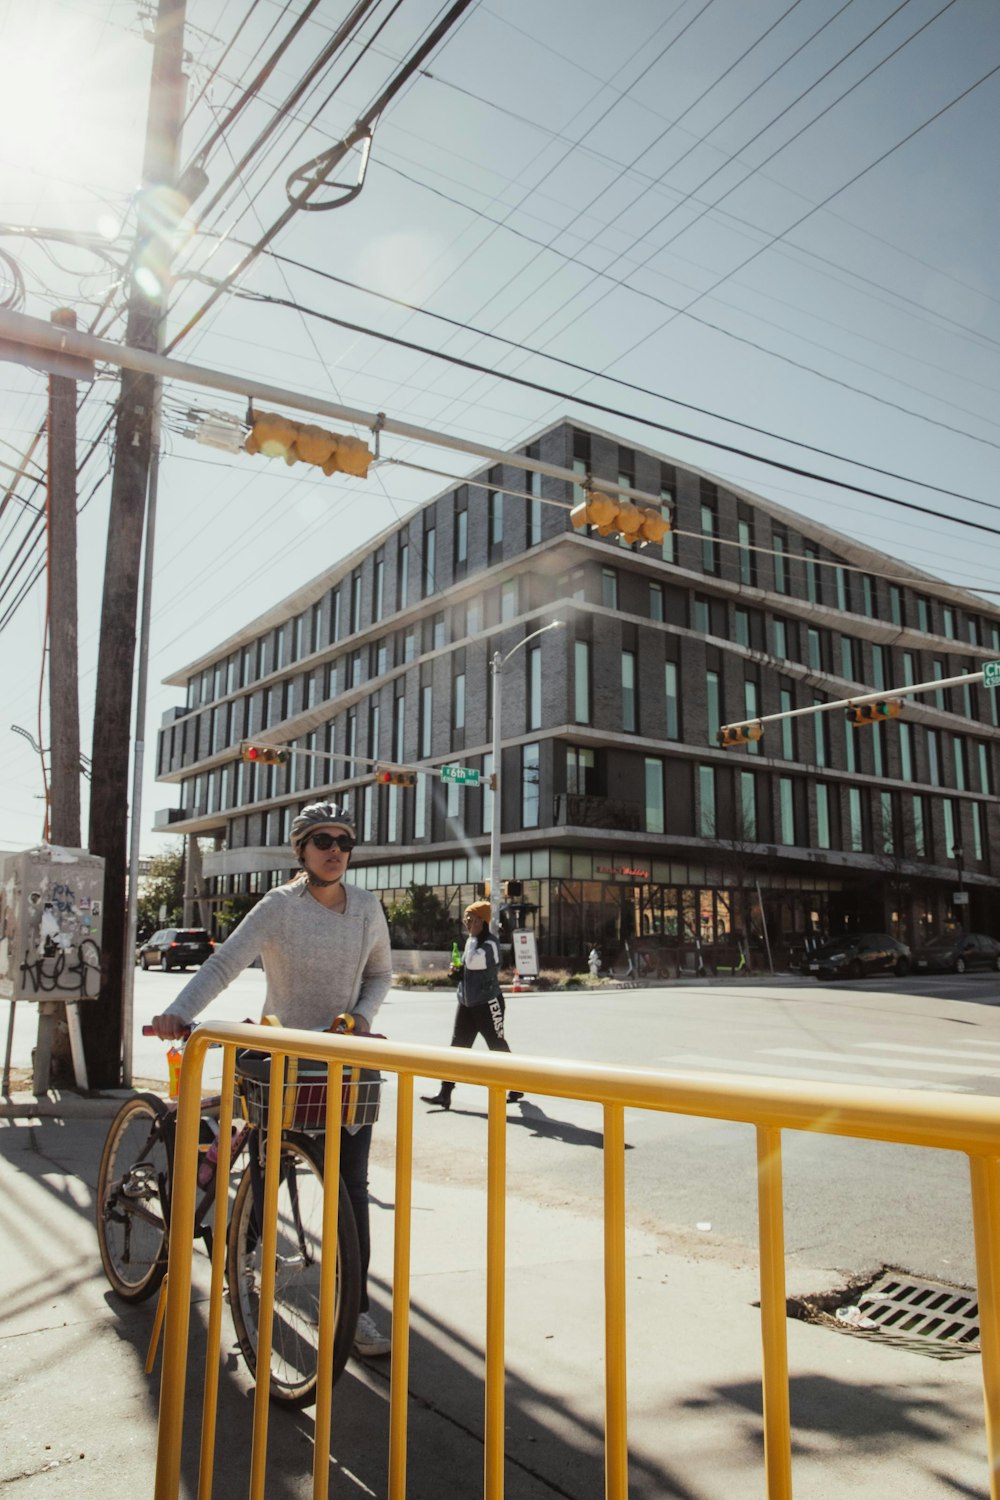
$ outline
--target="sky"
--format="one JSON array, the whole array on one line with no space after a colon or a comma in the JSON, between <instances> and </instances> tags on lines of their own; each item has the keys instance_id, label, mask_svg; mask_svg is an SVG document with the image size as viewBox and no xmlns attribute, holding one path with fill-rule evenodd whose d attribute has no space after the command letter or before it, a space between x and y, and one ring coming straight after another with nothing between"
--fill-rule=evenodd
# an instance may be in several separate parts
<instances>
[{"instance_id":1,"label":"sky","mask_svg":"<svg viewBox=\"0 0 1000 1500\"><path fill-rule=\"evenodd\" d=\"M1000 208L993 143L1000 96L1000 20L990 0L626 0L476 0L377 122L361 193L328 212L300 211L175 348L174 356L494 446L515 447L553 420L573 415L811 516L938 576L998 599L997 392L1000 387ZM45 319L61 305L114 341L124 339L125 261L133 240L150 74L152 5L119 0L0 0L0 303ZM184 434L209 410L242 417L246 402L177 383L166 387L150 638L147 764L155 758L156 726L182 695L161 681L445 487L446 475L471 473L477 461L414 441L382 440L383 463L363 482L208 448ZM292 92L348 11L342 0L323 0L237 118L227 114L306 3L302 0L187 0L185 164L204 148L208 185L179 232L167 324L168 344L285 208L288 176L338 142L444 10L428 0L374 0L360 31L294 103ZM48 745L43 659L46 599L37 507L44 499L45 440L21 463L46 413L45 376L0 361L0 651L4 689L0 848L23 848L40 840L45 810L40 758L13 724ZM80 407L79 609L82 748L90 752L109 493L107 423L118 373L103 367ZM147 771L139 813L143 854L163 849L152 815L179 797ZM356 155L339 167L331 198L357 179ZM830 483L769 467L768 459L812 472ZM617 409L616 416L579 405L581 398ZM865 487L904 505L838 487ZM477 374L438 355L486 366Z\"/></svg>"}]
</instances>

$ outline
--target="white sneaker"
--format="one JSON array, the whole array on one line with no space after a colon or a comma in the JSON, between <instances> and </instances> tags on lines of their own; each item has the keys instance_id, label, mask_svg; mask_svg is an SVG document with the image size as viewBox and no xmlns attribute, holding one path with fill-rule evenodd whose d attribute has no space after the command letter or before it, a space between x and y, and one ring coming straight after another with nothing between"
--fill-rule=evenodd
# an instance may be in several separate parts
<instances>
[{"instance_id":1,"label":"white sneaker","mask_svg":"<svg viewBox=\"0 0 1000 1500\"><path fill-rule=\"evenodd\" d=\"M382 1332L369 1312L360 1312L358 1319L354 1342L354 1353L363 1356L378 1356L391 1353L391 1339Z\"/></svg>"}]
</instances>

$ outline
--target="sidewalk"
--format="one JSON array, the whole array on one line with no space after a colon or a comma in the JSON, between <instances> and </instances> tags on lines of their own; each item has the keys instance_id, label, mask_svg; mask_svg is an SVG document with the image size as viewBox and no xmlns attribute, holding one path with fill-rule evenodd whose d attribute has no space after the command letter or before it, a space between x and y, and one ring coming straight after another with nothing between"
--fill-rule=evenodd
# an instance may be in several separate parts
<instances>
[{"instance_id":1,"label":"sidewalk","mask_svg":"<svg viewBox=\"0 0 1000 1500\"><path fill-rule=\"evenodd\" d=\"M153 1493L159 1367L151 1379L142 1372L154 1306L122 1307L111 1297L101 1272L93 1226L93 1194L101 1145L118 1098L84 1100L68 1094L47 1104L41 1117L25 1095L0 1124L0 1201L3 1205L5 1291L0 1318L0 1488L17 1481L17 1500L68 1496L101 1500L123 1488L140 1497ZM760 1418L760 1342L755 1268L709 1233L689 1242L660 1226L644 1226L633 1204L627 1245L631 1494L637 1500L757 1500L765 1494ZM517 1500L592 1500L603 1493L603 1341L600 1152L570 1103L546 1101L547 1114L567 1115L560 1147L576 1146L586 1166L576 1204L542 1202L519 1189L537 1173L541 1144L521 1106L510 1111L507 1314L507 1494ZM942 1362L790 1320L789 1333L796 1497L944 1500L988 1494L979 1357ZM417 1111L414 1182L408 1497L415 1500L481 1495L485 1231L485 1112L472 1095L467 1107L445 1116ZM383 1497L387 1491L388 1360L354 1361L335 1391L331 1495ZM247 1493L251 1390L224 1310L216 1494L228 1499ZM373 1153L373 1301L386 1322L391 1303L394 1093L390 1090ZM271 1411L268 1497L307 1500L310 1486L312 1414ZM207 1262L197 1255L189 1388L200 1389ZM185 1429L184 1494L196 1493L199 1407L193 1402ZM830 1273L797 1266L788 1293L812 1294L833 1283Z\"/></svg>"}]
</instances>

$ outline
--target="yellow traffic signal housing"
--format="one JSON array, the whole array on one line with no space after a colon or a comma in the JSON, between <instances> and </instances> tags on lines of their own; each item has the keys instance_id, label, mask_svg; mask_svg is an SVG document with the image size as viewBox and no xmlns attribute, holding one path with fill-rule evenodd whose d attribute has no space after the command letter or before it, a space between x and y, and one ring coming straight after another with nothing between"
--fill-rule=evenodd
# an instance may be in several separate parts
<instances>
[{"instance_id":1,"label":"yellow traffic signal housing","mask_svg":"<svg viewBox=\"0 0 1000 1500\"><path fill-rule=\"evenodd\" d=\"M416 772L393 769L377 770L375 776L376 783L380 784L412 787L416 785Z\"/></svg>"},{"instance_id":2,"label":"yellow traffic signal housing","mask_svg":"<svg viewBox=\"0 0 1000 1500\"><path fill-rule=\"evenodd\" d=\"M570 511L571 524L578 529L591 524L602 537L617 533L630 542L661 542L671 528L668 520L659 512L651 507L636 505L596 491L586 491L584 501Z\"/></svg>"},{"instance_id":3,"label":"yellow traffic signal housing","mask_svg":"<svg viewBox=\"0 0 1000 1500\"><path fill-rule=\"evenodd\" d=\"M847 709L847 718L856 727L877 723L885 719L898 717L901 712L901 702L897 699L875 701L863 704L854 705Z\"/></svg>"},{"instance_id":4,"label":"yellow traffic signal housing","mask_svg":"<svg viewBox=\"0 0 1000 1500\"><path fill-rule=\"evenodd\" d=\"M282 766L288 764L292 754L288 749L251 742L247 742L242 747L241 754L244 761L261 764Z\"/></svg>"},{"instance_id":5,"label":"yellow traffic signal housing","mask_svg":"<svg viewBox=\"0 0 1000 1500\"><path fill-rule=\"evenodd\" d=\"M312 424L302 424L275 412L252 412L250 431L244 443L245 450L252 454L260 453L269 457L282 457L288 465L301 461L320 467L327 476L339 471L365 479L374 455L361 440L350 435L335 433Z\"/></svg>"},{"instance_id":6,"label":"yellow traffic signal housing","mask_svg":"<svg viewBox=\"0 0 1000 1500\"><path fill-rule=\"evenodd\" d=\"M723 726L717 732L717 741L722 748L733 748L741 746L753 741L759 741L763 735L763 726L759 723L739 727Z\"/></svg>"}]
</instances>

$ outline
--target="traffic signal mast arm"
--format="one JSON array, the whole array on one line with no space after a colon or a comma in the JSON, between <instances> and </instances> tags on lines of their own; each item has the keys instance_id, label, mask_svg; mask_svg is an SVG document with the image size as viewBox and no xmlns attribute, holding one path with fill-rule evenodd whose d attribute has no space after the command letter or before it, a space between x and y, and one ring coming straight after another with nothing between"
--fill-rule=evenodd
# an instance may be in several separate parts
<instances>
[{"instance_id":1,"label":"traffic signal mast arm","mask_svg":"<svg viewBox=\"0 0 1000 1500\"><path fill-rule=\"evenodd\" d=\"M275 745L263 739L242 740L239 747L241 759L259 764L284 765L293 757L308 757L330 763L336 763L372 768L378 781L402 785L414 785L416 774L437 778L440 774L440 766L401 766L374 758L346 755L286 745Z\"/></svg>"},{"instance_id":2,"label":"traffic signal mast arm","mask_svg":"<svg viewBox=\"0 0 1000 1500\"><path fill-rule=\"evenodd\" d=\"M983 682L985 673L981 670L973 673L859 695L849 698L765 715L724 725L719 730L719 743L725 745L728 734L734 736L728 743L736 744L745 742L735 737L735 732L751 730L755 727L786 719L839 710L849 711L870 704L891 704L921 693L928 693L968 683ZM894 718L899 711L889 709L885 716ZM860 718L858 722L876 722ZM751 733L747 738L760 738Z\"/></svg>"}]
</instances>

